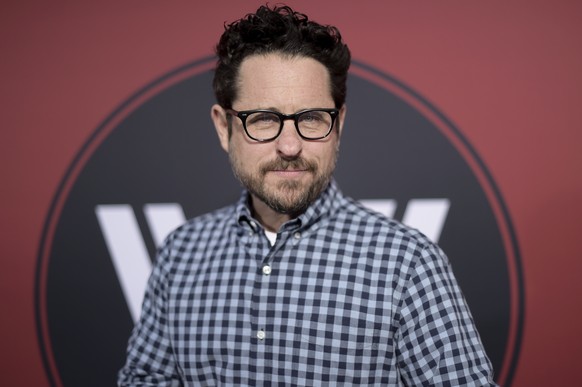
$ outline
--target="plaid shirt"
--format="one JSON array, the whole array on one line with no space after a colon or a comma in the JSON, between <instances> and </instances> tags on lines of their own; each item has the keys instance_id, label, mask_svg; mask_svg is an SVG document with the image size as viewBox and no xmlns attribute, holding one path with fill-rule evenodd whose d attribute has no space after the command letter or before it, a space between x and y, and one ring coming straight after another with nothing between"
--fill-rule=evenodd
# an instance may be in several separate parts
<instances>
[{"instance_id":1,"label":"plaid shirt","mask_svg":"<svg viewBox=\"0 0 582 387\"><path fill-rule=\"evenodd\" d=\"M191 220L169 236L161 249L147 288L141 317L129 341L127 363L118 376L120 385L178 386L183 385L406 385L410 386L433 385L494 385L491 368L467 306L443 252L420 233L370 211L343 195L333 183L305 213L280 227L275 245L271 246L258 222L250 216L246 192L237 204Z\"/></svg>"}]
</instances>

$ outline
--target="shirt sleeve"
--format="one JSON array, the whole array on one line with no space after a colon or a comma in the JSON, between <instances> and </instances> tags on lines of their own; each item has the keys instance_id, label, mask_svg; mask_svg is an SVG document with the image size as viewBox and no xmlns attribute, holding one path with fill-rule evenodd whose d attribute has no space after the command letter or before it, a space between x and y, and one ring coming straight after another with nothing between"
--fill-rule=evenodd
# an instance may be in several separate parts
<instances>
[{"instance_id":1,"label":"shirt sleeve","mask_svg":"<svg viewBox=\"0 0 582 387\"><path fill-rule=\"evenodd\" d=\"M437 246L431 246L424 249L416 262L408 281L408 285L403 296L399 322L397 349L397 358L402 380L406 386L494 386L492 366L485 352L468 307L454 276L446 256Z\"/></svg>"},{"instance_id":2,"label":"shirt sleeve","mask_svg":"<svg viewBox=\"0 0 582 387\"><path fill-rule=\"evenodd\" d=\"M167 297L168 277L165 265L169 256L168 251L168 243L159 253L156 263L148 282L142 306L142 310L140 319L134 328L128 343L126 363L118 375L118 386L182 386L176 367L168 328L167 309Z\"/></svg>"}]
</instances>

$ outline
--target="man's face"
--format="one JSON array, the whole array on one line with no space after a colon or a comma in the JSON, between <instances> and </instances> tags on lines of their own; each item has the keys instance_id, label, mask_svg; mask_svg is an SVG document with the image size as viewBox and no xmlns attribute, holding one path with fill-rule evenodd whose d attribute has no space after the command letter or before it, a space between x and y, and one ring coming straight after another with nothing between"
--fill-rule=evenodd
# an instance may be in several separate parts
<instances>
[{"instance_id":1,"label":"man's face","mask_svg":"<svg viewBox=\"0 0 582 387\"><path fill-rule=\"evenodd\" d=\"M241 120L237 117L232 117L232 132L229 137L226 115L223 109L216 105L212 108L212 115L219 134L222 147L228 152L234 173L244 186L250 191L253 201L260 200L276 212L293 215L303 212L319 195L329 182L335 167L339 145L340 129L343 125L345 107L342 108L332 133L324 139L315 141L304 140L298 135L293 120L287 120L279 137L270 142L262 143L252 140L246 136ZM278 54L248 56L240 65L238 81L238 97L233 103L233 109L239 111L257 109L268 109L287 114L310 108L335 108L331 94L328 70L314 59L302 57L289 58Z\"/></svg>"}]
</instances>

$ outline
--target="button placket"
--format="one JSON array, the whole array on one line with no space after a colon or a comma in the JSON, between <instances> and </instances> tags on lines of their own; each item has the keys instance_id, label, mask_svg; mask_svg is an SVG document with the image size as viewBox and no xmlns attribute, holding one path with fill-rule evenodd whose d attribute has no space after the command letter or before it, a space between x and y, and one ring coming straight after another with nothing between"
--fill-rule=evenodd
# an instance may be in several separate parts
<instances>
[{"instance_id":1,"label":"button placket","mask_svg":"<svg viewBox=\"0 0 582 387\"><path fill-rule=\"evenodd\" d=\"M268 317L272 306L268 304L269 294L269 284L271 280L269 277L274 271L270 262L278 249L273 246L269 246L269 250L259 264L253 292L253 309L255 315L253 319L253 332L252 334L257 343L264 343L267 337L267 332L265 331L265 327L269 319ZM266 240L256 240L257 245L261 242L268 242ZM262 345L257 348L257 350L261 351L265 349Z\"/></svg>"}]
</instances>

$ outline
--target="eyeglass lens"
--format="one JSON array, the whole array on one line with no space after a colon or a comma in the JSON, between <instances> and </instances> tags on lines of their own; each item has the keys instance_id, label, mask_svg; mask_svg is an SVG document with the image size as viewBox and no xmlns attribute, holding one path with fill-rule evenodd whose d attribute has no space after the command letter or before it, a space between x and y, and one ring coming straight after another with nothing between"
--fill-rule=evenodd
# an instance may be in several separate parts
<instances>
[{"instance_id":1,"label":"eyeglass lens","mask_svg":"<svg viewBox=\"0 0 582 387\"><path fill-rule=\"evenodd\" d=\"M296 126L303 137L316 139L326 136L331 127L333 119L330 113L325 111L307 111L298 115L296 119ZM282 126L281 118L277 114L268 112L256 112L250 114L246 119L246 129L251 137L261 140L273 138L277 136Z\"/></svg>"}]
</instances>

